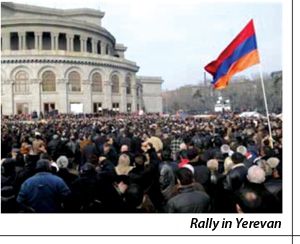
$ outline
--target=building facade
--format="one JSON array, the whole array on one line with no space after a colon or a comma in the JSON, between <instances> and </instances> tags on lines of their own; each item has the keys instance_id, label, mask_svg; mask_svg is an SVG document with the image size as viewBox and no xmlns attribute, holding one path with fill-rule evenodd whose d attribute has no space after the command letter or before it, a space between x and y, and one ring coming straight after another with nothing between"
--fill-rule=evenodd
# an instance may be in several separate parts
<instances>
[{"instance_id":1,"label":"building facade","mask_svg":"<svg viewBox=\"0 0 300 244\"><path fill-rule=\"evenodd\" d=\"M104 12L90 9L83 9L63 10L19 4L1 2L1 52L2 56L1 63L1 102L2 114L6 115L23 113L40 112L46 113L52 110L57 110L61 113L79 112L88 113L98 112L105 109L122 112L134 112L142 109L146 112L162 112L162 106L161 85L163 81L160 77L154 77L136 76L139 69L135 62L125 59L125 52L127 48L122 44L117 43L113 35L101 26L101 20L104 16Z\"/></svg>"}]
</instances>

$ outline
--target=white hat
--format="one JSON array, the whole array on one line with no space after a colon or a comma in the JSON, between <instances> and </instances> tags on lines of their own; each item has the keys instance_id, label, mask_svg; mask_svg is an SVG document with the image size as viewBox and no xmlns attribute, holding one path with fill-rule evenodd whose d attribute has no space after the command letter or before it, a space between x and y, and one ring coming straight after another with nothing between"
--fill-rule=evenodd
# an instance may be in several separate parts
<instances>
[{"instance_id":1,"label":"white hat","mask_svg":"<svg viewBox=\"0 0 300 244\"><path fill-rule=\"evenodd\" d=\"M277 167L280 161L278 158L274 157L270 157L267 161L267 164L273 169Z\"/></svg>"},{"instance_id":2,"label":"white hat","mask_svg":"<svg viewBox=\"0 0 300 244\"><path fill-rule=\"evenodd\" d=\"M230 157L234 152L229 148L231 147L227 144L223 144L220 149L221 149L221 153L224 154L228 154Z\"/></svg>"},{"instance_id":3,"label":"white hat","mask_svg":"<svg viewBox=\"0 0 300 244\"><path fill-rule=\"evenodd\" d=\"M56 161L57 166L60 168L67 168L68 166L68 158L65 156L60 156Z\"/></svg>"},{"instance_id":4,"label":"white hat","mask_svg":"<svg viewBox=\"0 0 300 244\"><path fill-rule=\"evenodd\" d=\"M193 174L194 176L194 167L193 166L189 164L186 164L182 167L185 168L186 168L190 170Z\"/></svg>"},{"instance_id":5,"label":"white hat","mask_svg":"<svg viewBox=\"0 0 300 244\"><path fill-rule=\"evenodd\" d=\"M55 162L51 162L51 167L54 167L58 173L59 170L59 167L58 166Z\"/></svg>"},{"instance_id":6,"label":"white hat","mask_svg":"<svg viewBox=\"0 0 300 244\"><path fill-rule=\"evenodd\" d=\"M248 170L247 178L249 182L254 183L260 184L264 182L265 180L265 171L263 169L256 165L252 165Z\"/></svg>"},{"instance_id":7,"label":"white hat","mask_svg":"<svg viewBox=\"0 0 300 244\"><path fill-rule=\"evenodd\" d=\"M207 166L209 170L217 170L218 168L218 161L215 159L211 159L207 162Z\"/></svg>"},{"instance_id":8,"label":"white hat","mask_svg":"<svg viewBox=\"0 0 300 244\"><path fill-rule=\"evenodd\" d=\"M238 146L236 150L239 154L240 153L245 156L247 152L247 148L244 146Z\"/></svg>"}]
</instances>

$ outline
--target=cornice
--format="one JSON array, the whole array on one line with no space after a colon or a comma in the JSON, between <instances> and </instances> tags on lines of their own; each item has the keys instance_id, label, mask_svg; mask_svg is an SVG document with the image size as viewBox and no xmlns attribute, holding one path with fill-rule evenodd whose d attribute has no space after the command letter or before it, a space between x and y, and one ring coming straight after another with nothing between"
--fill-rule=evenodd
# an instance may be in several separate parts
<instances>
[{"instance_id":1,"label":"cornice","mask_svg":"<svg viewBox=\"0 0 300 244\"><path fill-rule=\"evenodd\" d=\"M1 64L28 64L32 63L53 64L65 64L86 65L90 65L95 66L106 67L122 69L134 72L137 72L139 69L139 67L135 65L132 65L124 63L107 62L103 61L79 60L81 59L60 59L40 58L33 58L13 59L6 59L2 57L1 62Z\"/></svg>"},{"instance_id":2,"label":"cornice","mask_svg":"<svg viewBox=\"0 0 300 244\"><path fill-rule=\"evenodd\" d=\"M37 18L13 18L15 19L5 18L1 19L1 30L4 34L5 32L5 28L9 27L28 26L33 26L31 27L40 26L48 26L66 28L78 29L82 31L89 31L106 37L112 41L115 45L116 41L115 38L109 31L102 27L90 23L86 23L76 20L72 19L70 20L62 19L58 19L43 17L45 18L39 17Z\"/></svg>"}]
</instances>

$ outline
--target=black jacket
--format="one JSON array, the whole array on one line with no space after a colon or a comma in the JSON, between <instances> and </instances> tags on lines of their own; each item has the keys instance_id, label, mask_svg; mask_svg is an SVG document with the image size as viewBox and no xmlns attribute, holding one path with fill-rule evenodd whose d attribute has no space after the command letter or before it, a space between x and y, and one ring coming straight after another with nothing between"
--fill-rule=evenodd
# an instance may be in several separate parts
<instances>
[{"instance_id":1,"label":"black jacket","mask_svg":"<svg viewBox=\"0 0 300 244\"><path fill-rule=\"evenodd\" d=\"M205 213L209 212L210 208L210 197L204 192L195 190L194 187L189 185L190 186L184 186L180 189L179 194L169 200L167 204L167 212L172 213Z\"/></svg>"}]
</instances>

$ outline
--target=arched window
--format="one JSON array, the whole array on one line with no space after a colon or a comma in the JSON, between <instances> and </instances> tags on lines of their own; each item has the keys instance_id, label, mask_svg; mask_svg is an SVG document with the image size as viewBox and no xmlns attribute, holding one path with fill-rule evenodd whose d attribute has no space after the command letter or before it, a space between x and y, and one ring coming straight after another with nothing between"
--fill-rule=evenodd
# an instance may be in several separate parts
<instances>
[{"instance_id":1,"label":"arched window","mask_svg":"<svg viewBox=\"0 0 300 244\"><path fill-rule=\"evenodd\" d=\"M56 78L54 72L50 71L45 71L42 75L42 91L45 92L51 92L56 91Z\"/></svg>"},{"instance_id":2,"label":"arched window","mask_svg":"<svg viewBox=\"0 0 300 244\"><path fill-rule=\"evenodd\" d=\"M111 79L112 81L112 93L119 93L119 77L117 75L113 75Z\"/></svg>"},{"instance_id":3,"label":"arched window","mask_svg":"<svg viewBox=\"0 0 300 244\"><path fill-rule=\"evenodd\" d=\"M76 92L81 91L81 85L80 74L78 72L74 71L73 71L69 73L68 77L69 83L69 87L70 91Z\"/></svg>"},{"instance_id":4,"label":"arched window","mask_svg":"<svg viewBox=\"0 0 300 244\"><path fill-rule=\"evenodd\" d=\"M127 95L131 94L131 80L130 76L127 76L126 79L126 93Z\"/></svg>"},{"instance_id":5,"label":"arched window","mask_svg":"<svg viewBox=\"0 0 300 244\"><path fill-rule=\"evenodd\" d=\"M93 74L92 77L92 91L95 92L102 92L102 78L100 74L100 73L97 72Z\"/></svg>"},{"instance_id":6,"label":"arched window","mask_svg":"<svg viewBox=\"0 0 300 244\"><path fill-rule=\"evenodd\" d=\"M16 74L15 79L15 92L17 92L24 93L29 92L29 80L28 73L24 71L20 71Z\"/></svg>"}]
</instances>

